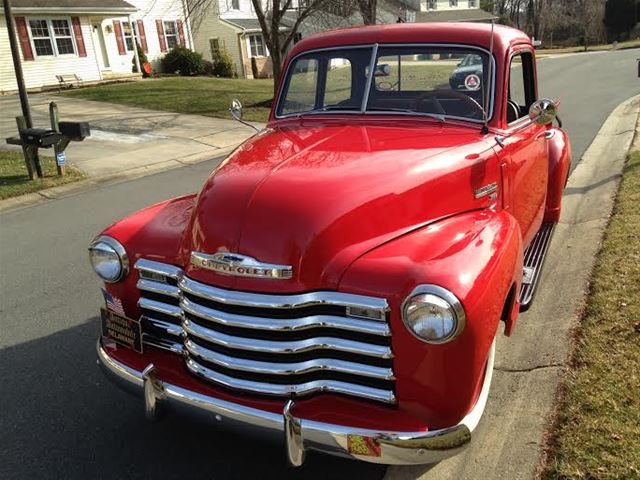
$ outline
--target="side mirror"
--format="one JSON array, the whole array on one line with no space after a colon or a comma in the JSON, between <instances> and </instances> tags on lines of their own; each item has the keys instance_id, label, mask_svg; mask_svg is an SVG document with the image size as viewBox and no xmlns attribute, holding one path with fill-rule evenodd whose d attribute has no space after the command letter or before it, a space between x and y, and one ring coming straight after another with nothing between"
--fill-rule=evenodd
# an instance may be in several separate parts
<instances>
[{"instance_id":1,"label":"side mirror","mask_svg":"<svg viewBox=\"0 0 640 480\"><path fill-rule=\"evenodd\" d=\"M557 107L555 103L548 99L541 99L534 102L529 109L529 117L534 124L541 125L549 125L557 118Z\"/></svg>"},{"instance_id":2,"label":"side mirror","mask_svg":"<svg viewBox=\"0 0 640 480\"><path fill-rule=\"evenodd\" d=\"M241 102L237 99L233 99L230 106L229 110L232 116L235 120L242 121L243 111L243 107Z\"/></svg>"},{"instance_id":3,"label":"side mirror","mask_svg":"<svg viewBox=\"0 0 640 480\"><path fill-rule=\"evenodd\" d=\"M390 74L390 65L388 64L378 64L375 69L374 72L374 76L389 76Z\"/></svg>"}]
</instances>

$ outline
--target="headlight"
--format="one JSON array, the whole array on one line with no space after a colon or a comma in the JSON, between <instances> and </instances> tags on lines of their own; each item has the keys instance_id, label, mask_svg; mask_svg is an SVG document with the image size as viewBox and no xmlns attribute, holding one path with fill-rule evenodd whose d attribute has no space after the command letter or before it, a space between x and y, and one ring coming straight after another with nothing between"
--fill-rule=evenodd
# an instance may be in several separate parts
<instances>
[{"instance_id":1,"label":"headlight","mask_svg":"<svg viewBox=\"0 0 640 480\"><path fill-rule=\"evenodd\" d=\"M97 275L106 282L111 283L117 282L126 276L129 270L129 261L125 249L119 242L112 238L107 236L101 236L92 242L89 248L89 255L91 263Z\"/></svg>"},{"instance_id":2,"label":"headlight","mask_svg":"<svg viewBox=\"0 0 640 480\"><path fill-rule=\"evenodd\" d=\"M419 285L405 300L402 307L402 317L407 328L418 338L426 343L435 344L447 343L462 333L465 323L465 313L461 303L452 293L441 287L434 285Z\"/></svg>"}]
</instances>

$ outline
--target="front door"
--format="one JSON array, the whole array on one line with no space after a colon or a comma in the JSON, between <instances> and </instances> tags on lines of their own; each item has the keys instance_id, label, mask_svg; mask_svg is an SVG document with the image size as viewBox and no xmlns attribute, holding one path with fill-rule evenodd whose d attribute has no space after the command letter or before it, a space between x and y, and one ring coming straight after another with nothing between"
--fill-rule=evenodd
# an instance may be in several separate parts
<instances>
[{"instance_id":1,"label":"front door","mask_svg":"<svg viewBox=\"0 0 640 480\"><path fill-rule=\"evenodd\" d=\"M110 64L108 56L101 22L97 21L92 23L92 29L93 43L95 47L96 51L96 55L98 59L99 65L101 70L110 70Z\"/></svg>"},{"instance_id":2,"label":"front door","mask_svg":"<svg viewBox=\"0 0 640 480\"><path fill-rule=\"evenodd\" d=\"M532 52L525 50L512 57L509 73L509 88L507 104L507 118L510 135L505 141L505 152L508 157L509 182L512 195L510 209L520 226L525 247L529 244L540 227L544 215L548 178L548 164L546 138L546 127L533 124L522 127L529 122L528 115L529 108L536 99L535 72Z\"/></svg>"}]
</instances>

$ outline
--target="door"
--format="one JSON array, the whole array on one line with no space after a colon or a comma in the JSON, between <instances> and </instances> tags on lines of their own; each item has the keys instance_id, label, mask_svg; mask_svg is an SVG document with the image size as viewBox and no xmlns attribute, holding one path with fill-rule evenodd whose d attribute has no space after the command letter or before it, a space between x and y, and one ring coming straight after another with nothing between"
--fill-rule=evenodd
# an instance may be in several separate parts
<instances>
[{"instance_id":1,"label":"door","mask_svg":"<svg viewBox=\"0 0 640 480\"><path fill-rule=\"evenodd\" d=\"M528 125L528 109L536 99L535 72L532 53L525 49L512 57L509 70L509 85L507 103L508 137L504 144L508 159L508 167L511 196L510 211L519 222L525 246L529 244L540 227L544 213L548 179L548 164L546 138L546 127L533 124Z\"/></svg>"},{"instance_id":2,"label":"door","mask_svg":"<svg viewBox=\"0 0 640 480\"><path fill-rule=\"evenodd\" d=\"M101 22L97 21L98 22L92 22L92 32L94 48L96 49L96 55L101 70L110 70L110 64L108 56Z\"/></svg>"}]
</instances>

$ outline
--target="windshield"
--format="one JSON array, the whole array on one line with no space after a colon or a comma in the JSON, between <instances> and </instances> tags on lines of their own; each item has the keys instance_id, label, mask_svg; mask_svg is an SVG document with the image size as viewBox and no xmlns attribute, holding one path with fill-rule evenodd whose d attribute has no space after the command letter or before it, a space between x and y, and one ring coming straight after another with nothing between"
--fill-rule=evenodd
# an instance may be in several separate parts
<instances>
[{"instance_id":1,"label":"windshield","mask_svg":"<svg viewBox=\"0 0 640 480\"><path fill-rule=\"evenodd\" d=\"M421 46L389 46L333 49L307 53L296 57L289 67L276 112L277 116L323 113L388 113L432 116L441 119L450 117L482 122L488 95L487 80L489 56L482 50L470 47ZM374 68L369 71L375 49Z\"/></svg>"}]
</instances>

